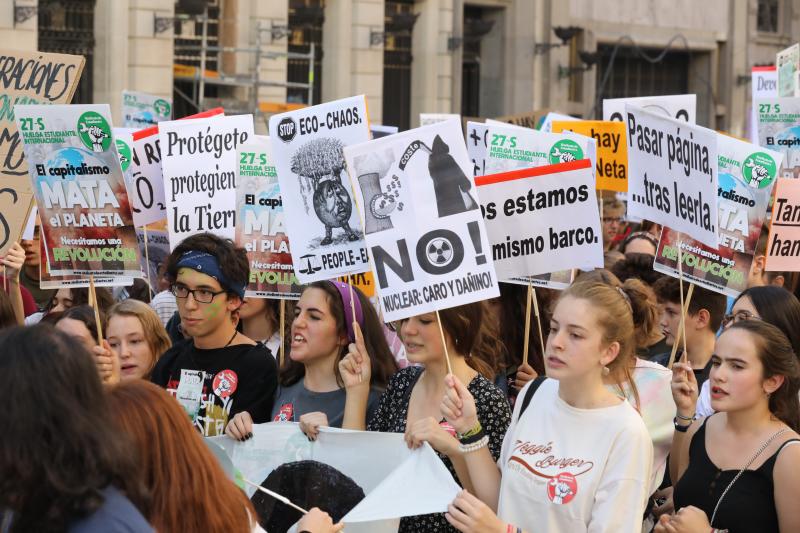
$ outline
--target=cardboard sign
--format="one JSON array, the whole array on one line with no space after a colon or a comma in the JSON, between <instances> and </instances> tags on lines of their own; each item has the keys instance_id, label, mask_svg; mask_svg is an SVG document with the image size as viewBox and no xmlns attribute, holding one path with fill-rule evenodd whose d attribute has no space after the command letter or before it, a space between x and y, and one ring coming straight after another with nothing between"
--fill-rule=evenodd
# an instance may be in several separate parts
<instances>
[{"instance_id":1,"label":"cardboard sign","mask_svg":"<svg viewBox=\"0 0 800 533\"><path fill-rule=\"evenodd\" d=\"M343 147L368 141L370 136L366 99L361 95L270 117L269 127L271 147L284 204L291 207L285 214L295 272L301 283L330 279L340 275L367 271L369 261L363 238L362 226L351 184L346 171Z\"/></svg>"},{"instance_id":2,"label":"cardboard sign","mask_svg":"<svg viewBox=\"0 0 800 533\"><path fill-rule=\"evenodd\" d=\"M109 105L17 105L14 110L29 166L30 177L39 209L43 232L47 239L46 255L51 273L58 276L76 274L114 275L141 277L140 263L133 222L116 144L113 139Z\"/></svg>"},{"instance_id":3,"label":"cardboard sign","mask_svg":"<svg viewBox=\"0 0 800 533\"><path fill-rule=\"evenodd\" d=\"M172 99L146 93L126 90L122 92L122 107L123 127L128 127L140 129L149 127L163 121L167 121L171 119L172 111Z\"/></svg>"},{"instance_id":4,"label":"cardboard sign","mask_svg":"<svg viewBox=\"0 0 800 533\"><path fill-rule=\"evenodd\" d=\"M460 119L460 114L444 113L420 113L419 117L420 119L420 126L424 126L446 121L454 119Z\"/></svg>"},{"instance_id":5,"label":"cardboard sign","mask_svg":"<svg viewBox=\"0 0 800 533\"><path fill-rule=\"evenodd\" d=\"M158 134L160 142L170 244L173 249L186 237L207 231L232 240L234 236L236 220L236 171L237 167L236 150L238 146L251 140L254 134L254 125L252 115L238 115L234 116L160 122Z\"/></svg>"},{"instance_id":6,"label":"cardboard sign","mask_svg":"<svg viewBox=\"0 0 800 533\"><path fill-rule=\"evenodd\" d=\"M796 84L795 75L800 69L800 44L796 43L795 44L783 50L779 51L776 55L776 62L778 77L778 97L795 97Z\"/></svg>"},{"instance_id":7,"label":"cardboard sign","mask_svg":"<svg viewBox=\"0 0 800 533\"><path fill-rule=\"evenodd\" d=\"M696 95L692 94L685 95L674 95L647 97L603 99L603 121L624 121L626 104L633 104L655 114L672 118L691 124L696 124Z\"/></svg>"},{"instance_id":8,"label":"cardboard sign","mask_svg":"<svg viewBox=\"0 0 800 533\"><path fill-rule=\"evenodd\" d=\"M549 110L544 109L542 110L536 110L532 112L513 115L507 115L495 118L497 119L494 120L532 129L539 129L549 112Z\"/></svg>"},{"instance_id":9,"label":"cardboard sign","mask_svg":"<svg viewBox=\"0 0 800 533\"><path fill-rule=\"evenodd\" d=\"M365 223L365 236L372 260L380 304L387 322L498 296L499 291L489 246L471 175L471 168L464 143L459 120L455 119L400 133L364 144L346 147L344 151Z\"/></svg>"},{"instance_id":10,"label":"cardboard sign","mask_svg":"<svg viewBox=\"0 0 800 533\"><path fill-rule=\"evenodd\" d=\"M771 225L767 248L766 271L800 271L800 181L794 179L782 178L777 180Z\"/></svg>"},{"instance_id":11,"label":"cardboard sign","mask_svg":"<svg viewBox=\"0 0 800 533\"><path fill-rule=\"evenodd\" d=\"M778 96L778 74L775 66L770 66L752 67L751 100L751 118L749 126L749 137L753 144L759 144L758 127L758 109L757 100L765 98L774 98Z\"/></svg>"},{"instance_id":12,"label":"cardboard sign","mask_svg":"<svg viewBox=\"0 0 800 533\"><path fill-rule=\"evenodd\" d=\"M365 497L342 518L348 533L393 533L397 531L400 517L444 512L461 489L428 443L415 450L410 450L399 433L362 432L322 427L318 438L312 442L300 431L297 423L276 422L253 426L253 438L244 443L235 441L227 437L213 437L208 440L222 447L232 463L228 470L235 470L251 482L261 484L274 469L285 463L307 460L318 461L336 469L350 478L364 491ZM246 492L250 496L257 490L247 485Z\"/></svg>"},{"instance_id":13,"label":"cardboard sign","mask_svg":"<svg viewBox=\"0 0 800 533\"><path fill-rule=\"evenodd\" d=\"M626 105L626 119L629 165L628 213L634 217L650 220L686 234L715 249L718 245L717 208L717 132L655 114L637 106Z\"/></svg>"},{"instance_id":14,"label":"cardboard sign","mask_svg":"<svg viewBox=\"0 0 800 533\"><path fill-rule=\"evenodd\" d=\"M554 133L570 131L595 139L597 149L596 176L596 189L601 190L607 190L619 192L627 192L628 186L628 174L627 167L628 163L627 144L625 137L625 126L622 122L600 121L554 121L552 129Z\"/></svg>"},{"instance_id":15,"label":"cardboard sign","mask_svg":"<svg viewBox=\"0 0 800 533\"><path fill-rule=\"evenodd\" d=\"M15 122L14 106L20 104L65 104L70 102L78 84L85 62L82 56L2 49L0 53L0 96L0 256L4 256L9 248L21 235L33 202L33 192L28 174L28 163L24 156L22 141Z\"/></svg>"},{"instance_id":16,"label":"cardboard sign","mask_svg":"<svg viewBox=\"0 0 800 533\"><path fill-rule=\"evenodd\" d=\"M800 98L766 98L756 100L757 122L759 145L784 154L783 163L779 175L780 177L795 178L800 178Z\"/></svg>"},{"instance_id":17,"label":"cardboard sign","mask_svg":"<svg viewBox=\"0 0 800 533\"><path fill-rule=\"evenodd\" d=\"M235 244L246 249L250 268L250 280L245 292L247 297L298 299L302 290L294 273L289 240L286 234L284 219L284 206L268 139L257 139L256 142L243 144L237 148L237 223L235 235Z\"/></svg>"},{"instance_id":18,"label":"cardboard sign","mask_svg":"<svg viewBox=\"0 0 800 533\"><path fill-rule=\"evenodd\" d=\"M156 223L166 219L167 215L162 169L160 144L158 133L158 125L131 133L132 137L130 153L131 163L127 169L123 168L135 223L139 227ZM186 120L217 117L222 117L224 112L222 108L215 108L198 114L185 117L178 120Z\"/></svg>"},{"instance_id":19,"label":"cardboard sign","mask_svg":"<svg viewBox=\"0 0 800 533\"><path fill-rule=\"evenodd\" d=\"M665 227L662 232L653 269L675 277L680 276L677 265L679 241L682 248L683 274L686 279L708 289L734 297L747 288L747 279L771 194L782 158L781 154L718 133L718 209L719 249L714 249Z\"/></svg>"},{"instance_id":20,"label":"cardboard sign","mask_svg":"<svg viewBox=\"0 0 800 533\"><path fill-rule=\"evenodd\" d=\"M519 170L476 178L483 213L498 277L503 280L526 276L531 276L575 268L590 269L603 267L603 243L590 160L584 159L572 162Z\"/></svg>"}]
</instances>

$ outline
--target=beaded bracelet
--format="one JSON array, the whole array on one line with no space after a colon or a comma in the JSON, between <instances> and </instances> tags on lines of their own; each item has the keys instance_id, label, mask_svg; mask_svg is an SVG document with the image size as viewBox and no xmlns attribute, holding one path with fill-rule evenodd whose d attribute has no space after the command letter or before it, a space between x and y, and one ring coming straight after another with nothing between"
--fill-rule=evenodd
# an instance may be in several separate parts
<instances>
[{"instance_id":1,"label":"beaded bracelet","mask_svg":"<svg viewBox=\"0 0 800 533\"><path fill-rule=\"evenodd\" d=\"M475 442L468 444L459 444L459 451L462 453L470 453L478 450L488 445L489 440L488 436L484 435L481 439Z\"/></svg>"}]
</instances>

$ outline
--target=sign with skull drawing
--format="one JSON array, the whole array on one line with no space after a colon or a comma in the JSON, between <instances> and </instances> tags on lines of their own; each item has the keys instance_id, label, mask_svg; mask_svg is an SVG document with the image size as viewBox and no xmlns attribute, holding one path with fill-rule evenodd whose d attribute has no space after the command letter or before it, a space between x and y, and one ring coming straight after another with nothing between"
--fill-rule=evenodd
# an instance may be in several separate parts
<instances>
[{"instance_id":1,"label":"sign with skull drawing","mask_svg":"<svg viewBox=\"0 0 800 533\"><path fill-rule=\"evenodd\" d=\"M459 120L448 120L358 145L345 147L344 151L360 209L363 213L367 246L370 251L380 304L386 321L398 320L411 316L494 297L499 294L497 279L471 171L472 167L466 149Z\"/></svg>"},{"instance_id":2,"label":"sign with skull drawing","mask_svg":"<svg viewBox=\"0 0 800 533\"><path fill-rule=\"evenodd\" d=\"M355 207L352 189L345 168L345 159L342 151L345 146L365 142L371 138L365 97L361 95L272 116L269 127L273 158L284 203L286 222L296 276L302 284L368 270L368 258L358 211Z\"/></svg>"}]
</instances>

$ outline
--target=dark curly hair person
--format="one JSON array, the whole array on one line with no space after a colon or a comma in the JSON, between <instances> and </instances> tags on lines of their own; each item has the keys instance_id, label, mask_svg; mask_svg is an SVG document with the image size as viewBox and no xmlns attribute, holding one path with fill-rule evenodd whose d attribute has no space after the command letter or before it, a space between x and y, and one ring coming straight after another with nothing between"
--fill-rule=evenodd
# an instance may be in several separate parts
<instances>
[{"instance_id":1,"label":"dark curly hair person","mask_svg":"<svg viewBox=\"0 0 800 533\"><path fill-rule=\"evenodd\" d=\"M154 531L143 517L148 512L148 500L134 463L129 441L109 424L110 415L93 358L80 343L49 325L38 325L29 328L15 327L0 332L0 389L15 405L6 411L7 430L0 441L0 511L3 515L0 530L12 532L54 532L85 533L97 531L134 533Z\"/></svg>"}]
</instances>

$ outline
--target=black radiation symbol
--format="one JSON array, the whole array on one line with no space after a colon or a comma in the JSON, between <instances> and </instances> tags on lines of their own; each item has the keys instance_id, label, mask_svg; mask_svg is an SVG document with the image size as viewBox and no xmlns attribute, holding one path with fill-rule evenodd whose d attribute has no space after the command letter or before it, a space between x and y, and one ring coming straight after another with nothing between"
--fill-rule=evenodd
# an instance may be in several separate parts
<instances>
[{"instance_id":1,"label":"black radiation symbol","mask_svg":"<svg viewBox=\"0 0 800 533\"><path fill-rule=\"evenodd\" d=\"M453 257L453 250L452 246L448 240L443 238L438 238L433 240L428 244L427 253L430 262L438 266L443 266L449 263Z\"/></svg>"},{"instance_id":2,"label":"black radiation symbol","mask_svg":"<svg viewBox=\"0 0 800 533\"><path fill-rule=\"evenodd\" d=\"M444 229L439 229L426 233L416 244L416 254L419 265L426 273L436 275L446 274L458 268L462 263L464 256L464 248L459 235L452 231Z\"/></svg>"}]
</instances>

